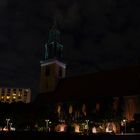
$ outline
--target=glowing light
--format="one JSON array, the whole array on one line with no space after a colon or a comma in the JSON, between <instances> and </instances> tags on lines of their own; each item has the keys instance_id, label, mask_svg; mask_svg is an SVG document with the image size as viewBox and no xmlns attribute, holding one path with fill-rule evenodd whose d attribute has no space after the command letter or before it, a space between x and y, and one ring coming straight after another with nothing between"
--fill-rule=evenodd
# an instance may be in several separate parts
<instances>
[{"instance_id":1,"label":"glowing light","mask_svg":"<svg viewBox=\"0 0 140 140\"><path fill-rule=\"evenodd\" d=\"M66 130L66 124L62 123L64 124L58 124L56 127L56 131L59 132L65 132Z\"/></svg>"},{"instance_id":2,"label":"glowing light","mask_svg":"<svg viewBox=\"0 0 140 140\"><path fill-rule=\"evenodd\" d=\"M16 93L11 94L14 96L16 96Z\"/></svg>"},{"instance_id":3,"label":"glowing light","mask_svg":"<svg viewBox=\"0 0 140 140\"><path fill-rule=\"evenodd\" d=\"M126 132L126 125L127 121L128 120L124 119L123 120L121 123L122 126L125 126L125 134Z\"/></svg>"},{"instance_id":4,"label":"glowing light","mask_svg":"<svg viewBox=\"0 0 140 140\"><path fill-rule=\"evenodd\" d=\"M92 129L92 133L97 133L96 127L93 127Z\"/></svg>"},{"instance_id":5,"label":"glowing light","mask_svg":"<svg viewBox=\"0 0 140 140\"><path fill-rule=\"evenodd\" d=\"M80 133L80 126L78 124L74 124L74 129L75 133Z\"/></svg>"},{"instance_id":6,"label":"glowing light","mask_svg":"<svg viewBox=\"0 0 140 140\"><path fill-rule=\"evenodd\" d=\"M3 131L8 131L8 129L9 128L5 127L4 126Z\"/></svg>"},{"instance_id":7,"label":"glowing light","mask_svg":"<svg viewBox=\"0 0 140 140\"><path fill-rule=\"evenodd\" d=\"M10 131L14 131L17 130L13 127L12 126L13 123L9 123L10 127Z\"/></svg>"},{"instance_id":8,"label":"glowing light","mask_svg":"<svg viewBox=\"0 0 140 140\"><path fill-rule=\"evenodd\" d=\"M19 91L18 96L21 97L21 93Z\"/></svg>"},{"instance_id":9,"label":"glowing light","mask_svg":"<svg viewBox=\"0 0 140 140\"><path fill-rule=\"evenodd\" d=\"M63 124L61 125L60 126L60 132L64 132L65 130L65 125Z\"/></svg>"},{"instance_id":10,"label":"glowing light","mask_svg":"<svg viewBox=\"0 0 140 140\"><path fill-rule=\"evenodd\" d=\"M29 92L29 89L24 90L27 92Z\"/></svg>"},{"instance_id":11,"label":"glowing light","mask_svg":"<svg viewBox=\"0 0 140 140\"><path fill-rule=\"evenodd\" d=\"M46 128L48 132L49 125L48 127L49 119L47 119L45 120L46 124Z\"/></svg>"},{"instance_id":12,"label":"glowing light","mask_svg":"<svg viewBox=\"0 0 140 140\"><path fill-rule=\"evenodd\" d=\"M126 119L124 119L123 121L125 124L126 120Z\"/></svg>"},{"instance_id":13,"label":"glowing light","mask_svg":"<svg viewBox=\"0 0 140 140\"><path fill-rule=\"evenodd\" d=\"M17 129L13 127L10 128L11 131L15 131Z\"/></svg>"},{"instance_id":14,"label":"glowing light","mask_svg":"<svg viewBox=\"0 0 140 140\"><path fill-rule=\"evenodd\" d=\"M10 99L10 96L6 96L7 99Z\"/></svg>"},{"instance_id":15,"label":"glowing light","mask_svg":"<svg viewBox=\"0 0 140 140\"><path fill-rule=\"evenodd\" d=\"M15 95L14 97L13 95L13 99L16 99Z\"/></svg>"},{"instance_id":16,"label":"glowing light","mask_svg":"<svg viewBox=\"0 0 140 140\"><path fill-rule=\"evenodd\" d=\"M106 132L111 133L113 132L116 133L116 126L113 122L109 123L111 122L107 123Z\"/></svg>"},{"instance_id":17,"label":"glowing light","mask_svg":"<svg viewBox=\"0 0 140 140\"><path fill-rule=\"evenodd\" d=\"M85 129L89 129L89 120L86 120L86 122Z\"/></svg>"},{"instance_id":18,"label":"glowing light","mask_svg":"<svg viewBox=\"0 0 140 140\"><path fill-rule=\"evenodd\" d=\"M8 128L10 119L8 118L6 118L6 123L7 123L5 127L5 130L3 131L8 131Z\"/></svg>"}]
</instances>

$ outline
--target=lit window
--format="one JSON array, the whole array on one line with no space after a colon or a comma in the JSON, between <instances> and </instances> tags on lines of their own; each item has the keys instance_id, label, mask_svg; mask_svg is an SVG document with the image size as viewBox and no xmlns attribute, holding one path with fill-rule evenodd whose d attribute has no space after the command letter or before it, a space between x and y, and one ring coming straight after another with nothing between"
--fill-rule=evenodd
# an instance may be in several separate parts
<instances>
[{"instance_id":1,"label":"lit window","mask_svg":"<svg viewBox=\"0 0 140 140\"><path fill-rule=\"evenodd\" d=\"M16 99L16 96L13 96L13 99Z\"/></svg>"},{"instance_id":2,"label":"lit window","mask_svg":"<svg viewBox=\"0 0 140 140\"><path fill-rule=\"evenodd\" d=\"M10 99L10 96L6 96L6 99Z\"/></svg>"},{"instance_id":3,"label":"lit window","mask_svg":"<svg viewBox=\"0 0 140 140\"><path fill-rule=\"evenodd\" d=\"M11 94L14 96L16 96L16 93Z\"/></svg>"},{"instance_id":4,"label":"lit window","mask_svg":"<svg viewBox=\"0 0 140 140\"><path fill-rule=\"evenodd\" d=\"M20 92L18 92L18 97L21 97L22 95L22 93Z\"/></svg>"},{"instance_id":5,"label":"lit window","mask_svg":"<svg viewBox=\"0 0 140 140\"><path fill-rule=\"evenodd\" d=\"M25 89L25 93L26 91L28 94L29 90L30 89Z\"/></svg>"}]
</instances>

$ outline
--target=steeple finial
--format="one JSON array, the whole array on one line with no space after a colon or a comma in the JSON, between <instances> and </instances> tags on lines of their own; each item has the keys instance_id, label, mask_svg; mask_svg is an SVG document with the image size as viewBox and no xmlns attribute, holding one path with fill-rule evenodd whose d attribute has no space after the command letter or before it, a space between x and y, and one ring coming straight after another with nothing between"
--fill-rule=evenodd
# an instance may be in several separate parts
<instances>
[{"instance_id":1,"label":"steeple finial","mask_svg":"<svg viewBox=\"0 0 140 140\"><path fill-rule=\"evenodd\" d=\"M49 36L48 43L51 42L55 41L60 42L60 31L58 29L57 25L57 21L56 17L54 17L53 22L53 24L49 32Z\"/></svg>"}]
</instances>

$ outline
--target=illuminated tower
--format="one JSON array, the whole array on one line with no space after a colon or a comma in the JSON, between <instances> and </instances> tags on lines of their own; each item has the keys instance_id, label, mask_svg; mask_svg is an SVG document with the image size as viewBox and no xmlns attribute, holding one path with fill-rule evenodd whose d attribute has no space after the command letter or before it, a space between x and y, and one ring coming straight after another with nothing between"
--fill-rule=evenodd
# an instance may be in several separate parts
<instances>
[{"instance_id":1,"label":"illuminated tower","mask_svg":"<svg viewBox=\"0 0 140 140\"><path fill-rule=\"evenodd\" d=\"M40 93L43 93L50 92L54 91L56 87L59 80L65 77L66 68L66 64L64 63L63 62L63 54L62 56L63 50L63 46L60 42L60 31L57 29L56 22L55 22L49 32L48 42L45 45L45 55L44 60L39 63L41 63L41 67L40 84Z\"/></svg>"}]
</instances>

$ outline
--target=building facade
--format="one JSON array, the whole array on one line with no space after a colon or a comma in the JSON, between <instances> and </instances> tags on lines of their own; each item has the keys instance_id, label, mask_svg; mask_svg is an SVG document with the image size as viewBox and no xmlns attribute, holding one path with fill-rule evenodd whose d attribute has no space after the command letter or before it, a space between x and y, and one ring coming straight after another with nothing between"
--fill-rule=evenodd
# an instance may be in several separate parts
<instances>
[{"instance_id":1,"label":"building facade","mask_svg":"<svg viewBox=\"0 0 140 140\"><path fill-rule=\"evenodd\" d=\"M31 90L28 88L10 88L4 87L6 88L2 87L4 88L0 88L0 101L5 103L20 102L26 103L30 103L31 97Z\"/></svg>"},{"instance_id":2,"label":"building facade","mask_svg":"<svg viewBox=\"0 0 140 140\"><path fill-rule=\"evenodd\" d=\"M82 116L87 117L88 115L98 119L100 115L100 117L107 115L109 115L105 117L112 117L115 119L125 118L129 121L134 120L134 116L136 113L140 113L140 105L139 98L138 94L140 93L139 83L140 83L139 75L140 67L133 67L115 70L99 72L91 74L86 74L84 75L66 78L66 65L63 61L62 57L63 47L60 42L60 33L57 29L55 23L49 33L49 37L48 41L45 45L45 57L43 61L41 61L40 87L40 93L46 93L41 95L40 95L39 99L42 104L43 100L46 103L54 102L54 104L58 105L59 111L58 116L61 116L61 119L66 117L66 113L70 104L74 110L73 116L77 119L81 111ZM102 98L99 100L98 102L98 98ZM89 111L92 107L91 112ZM61 108L60 106L61 103ZM66 108L67 105L67 110ZM81 110L82 107L82 112Z\"/></svg>"},{"instance_id":3,"label":"building facade","mask_svg":"<svg viewBox=\"0 0 140 140\"><path fill-rule=\"evenodd\" d=\"M49 37L48 41L45 45L45 54L44 61L43 59L40 63L41 68L40 83L40 93L44 93L53 92L55 89L57 85L59 80L63 78L65 78L66 66L66 65L63 61L63 54L62 56L63 49L63 45L61 44L60 37L60 33L58 29L57 30L56 22L52 27L50 31L49 32Z\"/></svg>"},{"instance_id":4,"label":"building facade","mask_svg":"<svg viewBox=\"0 0 140 140\"><path fill-rule=\"evenodd\" d=\"M140 95L134 95L130 96L125 96L124 99L125 100L124 105L124 114L125 118L129 121L133 121L135 118L134 119L135 115L134 117L135 114L140 114Z\"/></svg>"}]
</instances>

